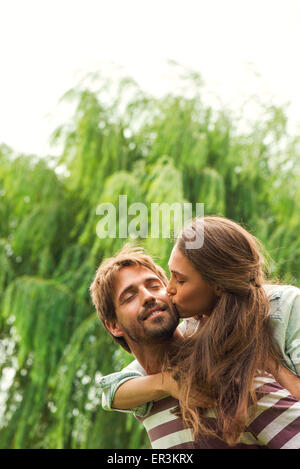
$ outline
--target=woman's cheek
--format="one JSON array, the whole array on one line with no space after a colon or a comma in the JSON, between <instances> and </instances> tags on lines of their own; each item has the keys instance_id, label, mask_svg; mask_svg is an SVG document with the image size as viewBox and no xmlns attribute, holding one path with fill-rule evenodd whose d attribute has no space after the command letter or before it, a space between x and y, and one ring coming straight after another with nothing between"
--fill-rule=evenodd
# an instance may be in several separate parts
<instances>
[{"instance_id":1,"label":"woman's cheek","mask_svg":"<svg viewBox=\"0 0 300 469\"><path fill-rule=\"evenodd\" d=\"M183 302L189 301L189 289L185 288L184 285L180 285L180 286L177 290L177 292L178 302L182 303Z\"/></svg>"}]
</instances>

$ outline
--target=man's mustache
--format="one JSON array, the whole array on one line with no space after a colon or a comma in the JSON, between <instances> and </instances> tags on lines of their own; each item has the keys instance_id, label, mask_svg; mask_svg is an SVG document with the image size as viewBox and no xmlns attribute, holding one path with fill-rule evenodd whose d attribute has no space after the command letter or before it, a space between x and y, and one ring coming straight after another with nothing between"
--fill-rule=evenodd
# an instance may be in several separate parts
<instances>
[{"instance_id":1,"label":"man's mustache","mask_svg":"<svg viewBox=\"0 0 300 469\"><path fill-rule=\"evenodd\" d=\"M161 301L154 301L150 303L149 303L145 306L141 312L138 317L138 320L143 321L150 315L152 311L150 310L166 310L170 311L171 308L170 308L169 304Z\"/></svg>"}]
</instances>

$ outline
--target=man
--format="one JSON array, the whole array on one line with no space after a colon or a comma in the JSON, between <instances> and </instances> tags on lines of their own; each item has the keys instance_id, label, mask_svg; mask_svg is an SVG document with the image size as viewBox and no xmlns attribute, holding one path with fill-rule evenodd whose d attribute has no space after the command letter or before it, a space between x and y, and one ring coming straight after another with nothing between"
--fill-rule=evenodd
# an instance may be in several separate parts
<instances>
[{"instance_id":1,"label":"man","mask_svg":"<svg viewBox=\"0 0 300 469\"><path fill-rule=\"evenodd\" d=\"M177 326L179 321L166 292L167 279L163 270L152 261L141 249L125 246L120 253L100 265L90 289L95 307L104 326L114 339L126 350L138 359L126 369L103 378L101 382L105 407L111 410L117 388L125 385L129 391L133 383L132 378L140 377L140 390L138 398L128 392L129 400L118 401L119 410L132 408L136 417L142 422L146 429L153 448L168 449L197 449L208 448L221 449L230 447L218 438L204 437L194 440L191 430L184 428L181 419L172 412L177 406L178 402L171 397L163 397L166 387L162 384L160 372L167 352L179 346L184 337ZM300 403L269 376L257 380L256 386L259 394L258 407L255 414L241 438L241 442L233 448L300 448ZM140 406L149 397L149 386L152 392L151 397L153 402ZM214 424L214 413L208 410L207 416ZM145 400L140 398L145 389Z\"/></svg>"}]
</instances>

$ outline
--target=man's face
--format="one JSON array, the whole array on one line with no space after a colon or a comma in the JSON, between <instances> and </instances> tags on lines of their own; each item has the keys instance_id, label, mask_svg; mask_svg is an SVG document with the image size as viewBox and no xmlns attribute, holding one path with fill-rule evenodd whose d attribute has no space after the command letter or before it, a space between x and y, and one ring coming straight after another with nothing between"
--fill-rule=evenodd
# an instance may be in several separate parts
<instances>
[{"instance_id":1,"label":"man's face","mask_svg":"<svg viewBox=\"0 0 300 469\"><path fill-rule=\"evenodd\" d=\"M167 339L171 338L178 324L178 316L174 309L164 286L162 282L156 274L147 268L136 266L129 266L122 269L116 274L114 283L115 291L114 299L116 310L117 321L111 331L115 336L122 337L128 342L132 341L138 344L149 344L162 343Z\"/></svg>"}]
</instances>

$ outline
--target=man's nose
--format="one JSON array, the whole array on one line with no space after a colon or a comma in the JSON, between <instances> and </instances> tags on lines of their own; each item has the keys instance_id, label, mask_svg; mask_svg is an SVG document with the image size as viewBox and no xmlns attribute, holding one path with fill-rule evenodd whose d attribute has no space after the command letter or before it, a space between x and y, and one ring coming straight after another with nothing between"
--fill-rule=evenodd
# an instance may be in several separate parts
<instances>
[{"instance_id":1,"label":"man's nose","mask_svg":"<svg viewBox=\"0 0 300 469\"><path fill-rule=\"evenodd\" d=\"M153 295L147 288L143 287L140 290L140 295L142 304L144 305L147 303L155 301L155 297Z\"/></svg>"},{"instance_id":2,"label":"man's nose","mask_svg":"<svg viewBox=\"0 0 300 469\"><path fill-rule=\"evenodd\" d=\"M172 296L176 295L177 290L176 289L175 285L174 285L173 281L169 281L169 282L166 288L167 293Z\"/></svg>"}]
</instances>

